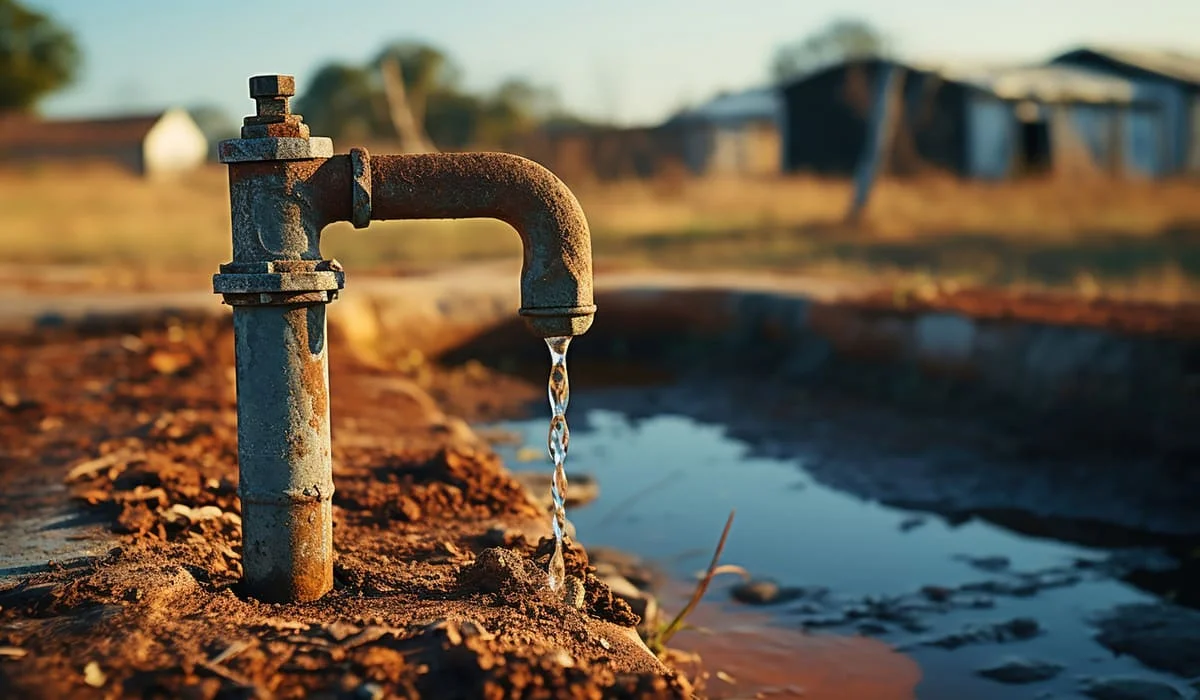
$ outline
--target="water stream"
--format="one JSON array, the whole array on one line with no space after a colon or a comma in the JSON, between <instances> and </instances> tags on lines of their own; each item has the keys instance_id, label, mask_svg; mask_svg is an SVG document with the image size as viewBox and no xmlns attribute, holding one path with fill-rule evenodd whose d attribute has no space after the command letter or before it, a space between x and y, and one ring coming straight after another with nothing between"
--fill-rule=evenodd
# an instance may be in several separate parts
<instances>
[{"instance_id":1,"label":"water stream","mask_svg":"<svg viewBox=\"0 0 1200 700\"><path fill-rule=\"evenodd\" d=\"M569 442L569 431L565 416L569 400L569 386L566 362L566 355L570 340L569 336L545 338L551 357L551 368L548 386L548 396L551 409L551 415L548 439L548 452L554 466L551 489L553 504L552 524L555 543L548 570L549 589L557 592L564 582L565 570L563 555L563 539L566 522L565 501L568 484L564 466Z\"/></svg>"}]
</instances>

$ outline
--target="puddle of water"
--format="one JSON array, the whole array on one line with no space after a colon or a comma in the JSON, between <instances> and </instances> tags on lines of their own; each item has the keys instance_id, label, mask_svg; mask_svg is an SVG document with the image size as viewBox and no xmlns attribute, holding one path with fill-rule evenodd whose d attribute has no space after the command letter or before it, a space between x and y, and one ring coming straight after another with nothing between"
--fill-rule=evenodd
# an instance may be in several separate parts
<instances>
[{"instance_id":1,"label":"puddle of water","mask_svg":"<svg viewBox=\"0 0 1200 700\"><path fill-rule=\"evenodd\" d=\"M973 521L954 526L934 517L870 503L820 485L806 476L802 448L790 460L751 457L749 445L728 437L720 425L705 425L687 417L664 414L636 421L621 412L576 405L571 452L577 472L596 475L602 495L595 503L575 509L571 517L583 544L615 546L661 564L682 581L703 569L731 508L738 513L721 560L787 585L827 587L836 599L911 595L928 585L951 587L981 581L1013 581L1013 573L1069 567L1076 558L1101 559L1107 552L1018 535L985 522ZM1017 697L1079 697L1080 677L1127 674L1177 684L1179 680L1150 671L1129 657L1116 658L1093 640L1088 617L1119 604L1152 601L1153 597L1115 579L1092 575L1072 585L1040 591L1028 597L984 596L993 606L918 615L924 630L905 631L886 624L888 631L871 633L902 647L922 668L916 697L1002 699ZM1000 623L1020 617L1035 618L1043 632L1025 641L973 644L950 650L910 645L963 630L966 625ZM1008 686L977 677L973 671L1011 656L1024 656L1065 666L1060 677L1032 685ZM775 627L789 630L788 634L760 629L761 643L777 645L803 627L797 609L803 600L770 608ZM741 667L727 644L714 650L730 675L754 674L754 647L746 645ZM528 445L545 439L545 419L506 422L493 426L518 433ZM958 555L1005 557L1011 562L1009 571L980 571ZM513 468L553 469L548 463L519 463L516 446L496 448ZM729 588L729 577L713 584L706 605L718 604ZM855 635L854 623L833 628L837 635Z\"/></svg>"}]
</instances>

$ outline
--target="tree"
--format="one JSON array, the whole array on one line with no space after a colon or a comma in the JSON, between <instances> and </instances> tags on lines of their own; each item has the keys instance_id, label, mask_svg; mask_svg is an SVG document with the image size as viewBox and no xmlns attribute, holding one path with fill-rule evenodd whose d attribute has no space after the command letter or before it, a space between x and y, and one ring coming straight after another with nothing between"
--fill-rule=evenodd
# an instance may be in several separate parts
<instances>
[{"instance_id":1,"label":"tree","mask_svg":"<svg viewBox=\"0 0 1200 700\"><path fill-rule=\"evenodd\" d=\"M302 115L315 133L336 138L360 139L376 137L385 132L381 94L372 75L366 68L338 63L332 63L320 68L303 93L296 98L295 110Z\"/></svg>"},{"instance_id":2,"label":"tree","mask_svg":"<svg viewBox=\"0 0 1200 700\"><path fill-rule=\"evenodd\" d=\"M47 15L28 9L15 0L0 0L0 111L28 111L33 109L41 98L68 85L75 77L81 62L81 56L73 35Z\"/></svg>"},{"instance_id":3,"label":"tree","mask_svg":"<svg viewBox=\"0 0 1200 700\"><path fill-rule=\"evenodd\" d=\"M518 78L509 78L480 103L481 114L476 129L476 140L483 145L494 147L504 146L515 138L533 131L538 125L543 124L561 115L563 111L557 93L552 89Z\"/></svg>"},{"instance_id":4,"label":"tree","mask_svg":"<svg viewBox=\"0 0 1200 700\"><path fill-rule=\"evenodd\" d=\"M445 52L435 47L413 40L404 40L392 43L384 48L371 64L377 68L388 62L396 62L403 79L405 92L414 117L418 122L423 121L426 101L433 95L454 92L457 88L461 72Z\"/></svg>"},{"instance_id":5,"label":"tree","mask_svg":"<svg viewBox=\"0 0 1200 700\"><path fill-rule=\"evenodd\" d=\"M519 78L508 79L493 91L481 94L468 92L460 87L461 71L448 55L436 47L413 41L397 41L386 46L365 67L333 63L320 69L295 105L316 133L344 139L398 139L400 150L407 152L426 152L441 149L461 149L480 146L501 147L546 121L566 118L555 91Z\"/></svg>"},{"instance_id":6,"label":"tree","mask_svg":"<svg viewBox=\"0 0 1200 700\"><path fill-rule=\"evenodd\" d=\"M773 57L771 72L775 81L780 82L812 72L832 63L847 60L887 56L891 50L889 39L865 20L848 18L835 20L819 31L803 39L778 47Z\"/></svg>"}]
</instances>

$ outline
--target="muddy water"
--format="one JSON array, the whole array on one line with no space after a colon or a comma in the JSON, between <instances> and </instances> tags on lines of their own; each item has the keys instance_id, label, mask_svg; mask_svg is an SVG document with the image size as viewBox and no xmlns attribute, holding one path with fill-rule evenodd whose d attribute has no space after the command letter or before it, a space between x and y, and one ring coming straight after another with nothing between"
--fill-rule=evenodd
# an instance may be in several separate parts
<instances>
[{"instance_id":1,"label":"muddy water","mask_svg":"<svg viewBox=\"0 0 1200 700\"><path fill-rule=\"evenodd\" d=\"M634 418L625 412L603 408L603 397L594 392L576 399L572 451L576 471L597 476L602 496L594 503L574 510L571 519L585 545L609 545L639 554L663 566L681 583L702 569L731 507L739 513L722 560L800 590L792 600L759 609L730 602L731 578L718 579L707 599L719 612L717 626L736 636L695 641L744 687L776 690L782 696L843 697L829 678L815 680L812 666L797 664L794 679L764 658L824 658L827 667L835 657L892 691L904 684L903 664L882 664L861 648L864 641L888 645L920 667L915 697L1001 699L1024 697L1078 698L1085 677L1131 676L1183 686L1178 679L1149 670L1129 657L1116 658L1094 640L1089 618L1120 604L1155 600L1154 596L1078 563L1102 561L1112 552L1052 540L1029 538L980 520L952 523L930 514L886 507L816 483L805 469L810 456L800 444L780 458L755 457L751 446L728 435L725 427L673 414L667 406L651 417ZM1014 655L1063 666L1056 678L1026 685L1003 685L975 673ZM1001 640L945 641L993 624L1003 626L1017 619L1035 621L1037 630ZM533 445L545 438L544 418L500 424ZM931 605L925 592L965 587L971 593L955 595L955 605ZM497 449L515 467L550 469L551 464L516 462L516 447ZM892 615L869 613L890 600L905 612Z\"/></svg>"}]
</instances>

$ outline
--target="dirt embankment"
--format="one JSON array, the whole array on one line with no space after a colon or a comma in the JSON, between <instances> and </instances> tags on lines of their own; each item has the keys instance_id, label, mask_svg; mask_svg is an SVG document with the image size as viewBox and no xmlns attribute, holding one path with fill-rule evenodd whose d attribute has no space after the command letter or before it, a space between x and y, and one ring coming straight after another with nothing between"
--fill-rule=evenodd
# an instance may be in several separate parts
<instances>
[{"instance_id":1,"label":"dirt embankment","mask_svg":"<svg viewBox=\"0 0 1200 700\"><path fill-rule=\"evenodd\" d=\"M232 340L226 323L169 327L132 335L60 335L0 344L0 492L4 493L1 529L39 509L38 494L64 479L86 514L99 515L117 536L102 556L59 562L32 576L0 585L0 685L19 697L549 697L686 697L693 688L651 654L632 630L639 619L592 574L582 549L572 547L567 571L584 582L581 601L546 594L546 519L487 446L458 419L444 416L430 394L455 413L482 416L531 397L532 388L508 383L479 366L453 372L409 367L417 382L355 363L334 338L331 355L335 480L335 590L316 603L271 606L240 595L238 583L241 567Z\"/></svg>"}]
</instances>

